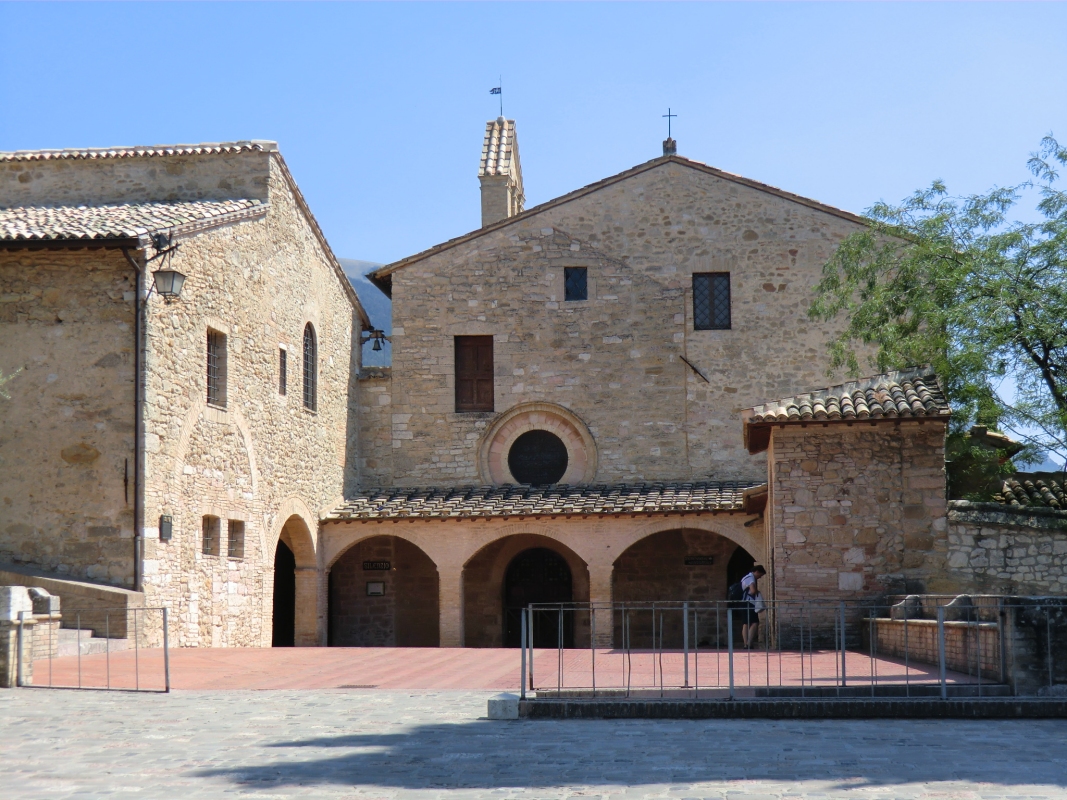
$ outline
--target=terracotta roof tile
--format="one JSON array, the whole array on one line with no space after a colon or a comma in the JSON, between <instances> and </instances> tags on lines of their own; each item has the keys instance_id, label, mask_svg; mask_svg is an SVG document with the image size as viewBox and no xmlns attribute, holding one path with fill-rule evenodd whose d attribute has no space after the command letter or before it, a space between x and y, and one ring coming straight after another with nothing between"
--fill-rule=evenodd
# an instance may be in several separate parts
<instances>
[{"instance_id":1,"label":"terracotta roof tile","mask_svg":"<svg viewBox=\"0 0 1067 800\"><path fill-rule=\"evenodd\" d=\"M995 499L1007 505L1019 507L1035 506L1062 510L1067 508L1067 476L1063 473L1020 473L1003 482L1001 492Z\"/></svg>"},{"instance_id":2,"label":"terracotta roof tile","mask_svg":"<svg viewBox=\"0 0 1067 800\"><path fill-rule=\"evenodd\" d=\"M221 201L155 202L115 205L83 206L55 206L0 208L0 241L34 241L134 239L158 232L190 227L198 228L266 212L266 203L251 199Z\"/></svg>"},{"instance_id":3,"label":"terracotta roof tile","mask_svg":"<svg viewBox=\"0 0 1067 800\"><path fill-rule=\"evenodd\" d=\"M513 161L515 157L515 121L501 118L487 122L478 175L478 177L511 174Z\"/></svg>"},{"instance_id":4,"label":"terracotta roof tile","mask_svg":"<svg viewBox=\"0 0 1067 800\"><path fill-rule=\"evenodd\" d=\"M561 485L539 487L513 485L446 488L386 488L362 492L326 517L325 521L431 518L476 518L581 515L600 515L732 511L743 512L743 491L760 484L745 482L672 482L585 486Z\"/></svg>"},{"instance_id":5,"label":"terracotta roof tile","mask_svg":"<svg viewBox=\"0 0 1067 800\"><path fill-rule=\"evenodd\" d=\"M234 142L95 148L39 150L27 150L8 152L0 152L0 162L39 161L56 160L150 157L188 155L228 154L251 151L272 152L278 150L276 141L250 140Z\"/></svg>"},{"instance_id":6,"label":"terracotta roof tile","mask_svg":"<svg viewBox=\"0 0 1067 800\"><path fill-rule=\"evenodd\" d=\"M839 420L863 420L888 418L948 417L951 409L931 368L923 367L887 373L860 379L814 392L798 395L755 407L746 412L746 424Z\"/></svg>"}]
</instances>

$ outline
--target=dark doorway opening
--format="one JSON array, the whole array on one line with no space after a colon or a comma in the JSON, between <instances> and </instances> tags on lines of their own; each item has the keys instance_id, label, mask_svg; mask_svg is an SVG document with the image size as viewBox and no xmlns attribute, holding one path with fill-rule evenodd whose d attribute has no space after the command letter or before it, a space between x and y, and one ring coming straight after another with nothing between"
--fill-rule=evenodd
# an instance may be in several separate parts
<instances>
[{"instance_id":1,"label":"dark doorway opening","mask_svg":"<svg viewBox=\"0 0 1067 800\"><path fill-rule=\"evenodd\" d=\"M295 643L295 602L296 592L295 569L296 565L294 553L284 542L279 541L276 549L274 571L273 617L272 647L293 647Z\"/></svg>"},{"instance_id":2,"label":"dark doorway opening","mask_svg":"<svg viewBox=\"0 0 1067 800\"><path fill-rule=\"evenodd\" d=\"M564 558L548 548L531 548L513 557L506 571L504 582L504 646L518 648L521 644L521 611L531 603L569 603L573 600L571 571ZM535 610L533 622L533 647L554 648L560 646L567 647L573 647L574 612L561 613L557 610Z\"/></svg>"},{"instance_id":3,"label":"dark doorway opening","mask_svg":"<svg viewBox=\"0 0 1067 800\"><path fill-rule=\"evenodd\" d=\"M752 569L755 563L754 558L742 547L738 546L732 555L727 566L727 587L731 586L741 581Z\"/></svg>"}]
</instances>

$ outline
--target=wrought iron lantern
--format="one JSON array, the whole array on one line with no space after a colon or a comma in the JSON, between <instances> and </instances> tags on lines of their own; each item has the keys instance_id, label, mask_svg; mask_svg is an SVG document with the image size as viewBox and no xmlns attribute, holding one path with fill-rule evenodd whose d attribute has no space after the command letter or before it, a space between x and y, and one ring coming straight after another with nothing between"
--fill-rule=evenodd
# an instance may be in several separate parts
<instances>
[{"instance_id":1,"label":"wrought iron lantern","mask_svg":"<svg viewBox=\"0 0 1067 800\"><path fill-rule=\"evenodd\" d=\"M183 273L168 269L164 269L153 272L153 279L156 292L166 300L171 300L179 297L186 277Z\"/></svg>"}]
</instances>

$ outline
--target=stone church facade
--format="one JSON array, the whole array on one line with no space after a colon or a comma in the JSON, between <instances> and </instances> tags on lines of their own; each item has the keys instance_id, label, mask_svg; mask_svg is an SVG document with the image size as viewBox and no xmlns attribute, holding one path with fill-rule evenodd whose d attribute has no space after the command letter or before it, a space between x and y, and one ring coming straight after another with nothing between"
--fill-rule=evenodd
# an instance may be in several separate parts
<instances>
[{"instance_id":1,"label":"stone church facade","mask_svg":"<svg viewBox=\"0 0 1067 800\"><path fill-rule=\"evenodd\" d=\"M364 311L273 142L117 150L41 151L0 154L0 323L8 400L0 401L0 563L136 590L145 604L172 609L171 641L183 646L508 646L518 642L518 609L530 602L717 600L755 561L766 565L773 599L849 599L899 591L952 591L974 585L946 510L943 441L950 411L935 376L922 368L825 386L832 326L811 321L806 313L823 265L840 241L865 225L861 217L677 156L671 139L657 159L527 210L515 124L502 118L487 123L480 168L482 228L374 271L370 279L392 299L392 367L361 368L361 346L381 335ZM562 636L569 646L619 641L610 611L576 614ZM186 276L179 297L149 291L158 272Z\"/></svg>"}]
</instances>

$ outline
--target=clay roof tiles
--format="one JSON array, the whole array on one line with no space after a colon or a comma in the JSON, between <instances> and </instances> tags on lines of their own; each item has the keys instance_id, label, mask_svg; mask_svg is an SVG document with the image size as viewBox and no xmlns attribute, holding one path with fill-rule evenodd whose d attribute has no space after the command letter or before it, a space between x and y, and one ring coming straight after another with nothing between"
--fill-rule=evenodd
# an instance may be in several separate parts
<instances>
[{"instance_id":1,"label":"clay roof tiles","mask_svg":"<svg viewBox=\"0 0 1067 800\"><path fill-rule=\"evenodd\" d=\"M267 205L253 198L221 201L153 202L114 205L44 206L37 207L29 206L0 209L0 241L34 241L135 239L158 232L192 228L196 229L263 214Z\"/></svg>"},{"instance_id":2,"label":"clay roof tiles","mask_svg":"<svg viewBox=\"0 0 1067 800\"><path fill-rule=\"evenodd\" d=\"M820 421L862 420L891 418L947 417L950 413L949 405L934 373L929 367L920 367L868 377L754 407L746 412L746 424Z\"/></svg>"},{"instance_id":3,"label":"clay roof tiles","mask_svg":"<svg viewBox=\"0 0 1067 800\"><path fill-rule=\"evenodd\" d=\"M1067 473L1020 473L1003 482L1001 492L995 499L1007 505L1018 507L1042 507L1062 510L1067 509Z\"/></svg>"},{"instance_id":4,"label":"clay roof tiles","mask_svg":"<svg viewBox=\"0 0 1067 800\"><path fill-rule=\"evenodd\" d=\"M429 518L486 518L577 515L608 515L654 513L740 512L744 510L743 492L759 484L743 482L673 482L583 486L557 485L540 487L515 485L448 488L384 488L362 492L326 517L326 522Z\"/></svg>"},{"instance_id":5,"label":"clay roof tiles","mask_svg":"<svg viewBox=\"0 0 1067 800\"><path fill-rule=\"evenodd\" d=\"M125 158L192 155L230 154L251 151L272 152L278 150L276 142L263 140L250 140L233 142L96 148L83 148L0 152L0 162L42 161L53 160L89 160L111 158Z\"/></svg>"},{"instance_id":6,"label":"clay roof tiles","mask_svg":"<svg viewBox=\"0 0 1067 800\"><path fill-rule=\"evenodd\" d=\"M487 122L479 169L478 176L510 175L514 158L515 126L514 120L507 120L501 118Z\"/></svg>"}]
</instances>

